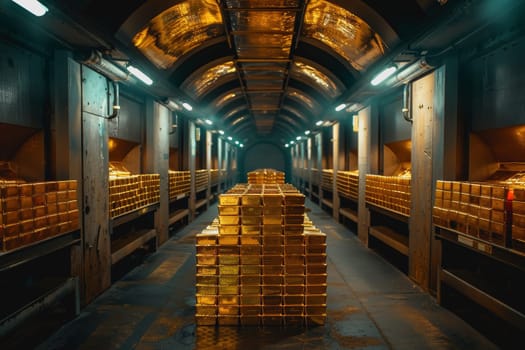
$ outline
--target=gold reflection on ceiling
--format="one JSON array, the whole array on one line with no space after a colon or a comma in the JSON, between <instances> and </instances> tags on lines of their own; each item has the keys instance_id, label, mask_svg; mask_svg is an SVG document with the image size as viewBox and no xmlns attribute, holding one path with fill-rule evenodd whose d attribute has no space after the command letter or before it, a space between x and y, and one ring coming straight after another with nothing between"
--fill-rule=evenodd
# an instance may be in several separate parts
<instances>
[{"instance_id":1,"label":"gold reflection on ceiling","mask_svg":"<svg viewBox=\"0 0 525 350\"><path fill-rule=\"evenodd\" d=\"M308 79L300 78L299 76L299 80L305 81L310 81L312 86L316 86L322 90L326 95L332 98L339 96L342 93L336 83L323 73L314 67L298 60L296 60L292 67L292 75L299 75L307 78Z\"/></svg>"},{"instance_id":2,"label":"gold reflection on ceiling","mask_svg":"<svg viewBox=\"0 0 525 350\"><path fill-rule=\"evenodd\" d=\"M314 105L314 101L309 97L305 95L305 94L298 90L292 90L287 94L288 98L290 98L295 99L300 101L310 109L312 110L316 109Z\"/></svg>"},{"instance_id":3,"label":"gold reflection on ceiling","mask_svg":"<svg viewBox=\"0 0 525 350\"><path fill-rule=\"evenodd\" d=\"M235 74L236 70L235 66L233 61L229 61L213 67L207 70L201 74L197 74L196 79L189 78L181 87L189 94L194 98L198 98L204 94L208 88L215 84L219 79L229 74Z\"/></svg>"},{"instance_id":4,"label":"gold reflection on ceiling","mask_svg":"<svg viewBox=\"0 0 525 350\"><path fill-rule=\"evenodd\" d=\"M321 41L347 60L356 70L361 71L366 68L385 53L386 46L381 37L370 28L369 25L360 18L348 11L327 1L321 0L310 0L307 7L302 34Z\"/></svg>"},{"instance_id":5,"label":"gold reflection on ceiling","mask_svg":"<svg viewBox=\"0 0 525 350\"><path fill-rule=\"evenodd\" d=\"M236 92L231 92L219 98L214 104L214 106L217 110L220 109L226 104L232 100L236 98L238 98L241 93L240 89Z\"/></svg>"},{"instance_id":6,"label":"gold reflection on ceiling","mask_svg":"<svg viewBox=\"0 0 525 350\"><path fill-rule=\"evenodd\" d=\"M166 10L151 20L149 24L134 36L133 43L146 57L158 67L165 69L170 67L182 56L203 43L208 40L225 34L220 11L216 0L189 0L178 4Z\"/></svg>"}]
</instances>

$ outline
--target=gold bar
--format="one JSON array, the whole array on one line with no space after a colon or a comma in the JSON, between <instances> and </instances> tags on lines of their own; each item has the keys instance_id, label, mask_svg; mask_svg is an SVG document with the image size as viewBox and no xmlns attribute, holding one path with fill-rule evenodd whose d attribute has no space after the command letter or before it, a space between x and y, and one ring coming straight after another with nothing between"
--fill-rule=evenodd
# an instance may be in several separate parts
<instances>
[{"instance_id":1,"label":"gold bar","mask_svg":"<svg viewBox=\"0 0 525 350\"><path fill-rule=\"evenodd\" d=\"M321 284L323 285L306 285L305 288L306 290L306 294L326 294L327 290L327 285L325 284Z\"/></svg>"},{"instance_id":2,"label":"gold bar","mask_svg":"<svg viewBox=\"0 0 525 350\"><path fill-rule=\"evenodd\" d=\"M239 286L237 285L232 286L230 285L219 285L218 290L219 297L224 296L229 296L234 295L234 296L239 294Z\"/></svg>"},{"instance_id":3,"label":"gold bar","mask_svg":"<svg viewBox=\"0 0 525 350\"><path fill-rule=\"evenodd\" d=\"M285 254L305 254L305 246L303 245L295 245L287 244L289 245L285 245Z\"/></svg>"},{"instance_id":4,"label":"gold bar","mask_svg":"<svg viewBox=\"0 0 525 350\"><path fill-rule=\"evenodd\" d=\"M263 235L281 235L282 233L282 226L280 225L263 225L262 228Z\"/></svg>"},{"instance_id":5,"label":"gold bar","mask_svg":"<svg viewBox=\"0 0 525 350\"><path fill-rule=\"evenodd\" d=\"M304 275L296 275L286 274L284 280L286 285L304 285L306 282L307 277L303 274ZM326 279L323 281L326 282Z\"/></svg>"},{"instance_id":6,"label":"gold bar","mask_svg":"<svg viewBox=\"0 0 525 350\"><path fill-rule=\"evenodd\" d=\"M261 259L260 255L240 255L241 265L258 265L261 263Z\"/></svg>"},{"instance_id":7,"label":"gold bar","mask_svg":"<svg viewBox=\"0 0 525 350\"><path fill-rule=\"evenodd\" d=\"M220 225L238 225L240 224L240 220L239 216L219 216L219 221Z\"/></svg>"},{"instance_id":8,"label":"gold bar","mask_svg":"<svg viewBox=\"0 0 525 350\"><path fill-rule=\"evenodd\" d=\"M297 245L303 246L305 243L305 237L307 237L306 235L300 234L286 234L284 235L285 241L286 242L284 242L286 246Z\"/></svg>"},{"instance_id":9,"label":"gold bar","mask_svg":"<svg viewBox=\"0 0 525 350\"><path fill-rule=\"evenodd\" d=\"M196 287L196 294L199 295L217 295L218 290L217 286L201 285L197 284Z\"/></svg>"},{"instance_id":10,"label":"gold bar","mask_svg":"<svg viewBox=\"0 0 525 350\"><path fill-rule=\"evenodd\" d=\"M245 295L250 294L254 294L258 295L261 294L261 286L259 285L241 285L240 288L241 294Z\"/></svg>"},{"instance_id":11,"label":"gold bar","mask_svg":"<svg viewBox=\"0 0 525 350\"><path fill-rule=\"evenodd\" d=\"M327 275L325 274L317 275L310 274L306 275L306 284L309 285L319 285L326 284L327 282Z\"/></svg>"},{"instance_id":12,"label":"gold bar","mask_svg":"<svg viewBox=\"0 0 525 350\"><path fill-rule=\"evenodd\" d=\"M219 304L218 310L218 314L219 316L226 315L235 316L239 314L239 306L223 305Z\"/></svg>"},{"instance_id":13,"label":"gold bar","mask_svg":"<svg viewBox=\"0 0 525 350\"><path fill-rule=\"evenodd\" d=\"M241 234L244 235L258 235L262 232L261 231L262 226L258 225L242 225L241 230Z\"/></svg>"},{"instance_id":14,"label":"gold bar","mask_svg":"<svg viewBox=\"0 0 525 350\"><path fill-rule=\"evenodd\" d=\"M217 267L212 265L197 265L196 268L196 273L199 275L217 275L218 271Z\"/></svg>"},{"instance_id":15,"label":"gold bar","mask_svg":"<svg viewBox=\"0 0 525 350\"><path fill-rule=\"evenodd\" d=\"M326 274L327 270L327 264L325 263L321 264L309 264L306 266L306 270L307 274Z\"/></svg>"},{"instance_id":16,"label":"gold bar","mask_svg":"<svg viewBox=\"0 0 525 350\"><path fill-rule=\"evenodd\" d=\"M303 305L305 302L305 298L304 294L300 294L296 295L285 294L283 297L284 303L286 305Z\"/></svg>"},{"instance_id":17,"label":"gold bar","mask_svg":"<svg viewBox=\"0 0 525 350\"><path fill-rule=\"evenodd\" d=\"M221 275L220 278L224 275L238 275L239 273L239 265L219 265L219 274Z\"/></svg>"},{"instance_id":18,"label":"gold bar","mask_svg":"<svg viewBox=\"0 0 525 350\"><path fill-rule=\"evenodd\" d=\"M261 216L243 216L242 215L241 220L242 225L261 225L262 223Z\"/></svg>"},{"instance_id":19,"label":"gold bar","mask_svg":"<svg viewBox=\"0 0 525 350\"><path fill-rule=\"evenodd\" d=\"M267 215L262 217L262 223L265 225L281 225L282 223L282 216L280 215Z\"/></svg>"},{"instance_id":20,"label":"gold bar","mask_svg":"<svg viewBox=\"0 0 525 350\"><path fill-rule=\"evenodd\" d=\"M224 315L220 315L218 316L217 317L217 324L220 326L237 326L239 323L239 317L237 316Z\"/></svg>"},{"instance_id":21,"label":"gold bar","mask_svg":"<svg viewBox=\"0 0 525 350\"><path fill-rule=\"evenodd\" d=\"M261 265L241 265L240 268L240 273L243 275L260 275L262 271ZM242 262L242 257L241 260Z\"/></svg>"},{"instance_id":22,"label":"gold bar","mask_svg":"<svg viewBox=\"0 0 525 350\"><path fill-rule=\"evenodd\" d=\"M248 285L255 286L259 286L261 283L261 279L259 275L241 275L240 277L241 285L243 286Z\"/></svg>"},{"instance_id":23,"label":"gold bar","mask_svg":"<svg viewBox=\"0 0 525 350\"><path fill-rule=\"evenodd\" d=\"M248 255L255 255L259 256L261 253L261 249L260 245L256 244L257 245L241 245L240 250L241 257L241 261L242 261L242 257Z\"/></svg>"},{"instance_id":24,"label":"gold bar","mask_svg":"<svg viewBox=\"0 0 525 350\"><path fill-rule=\"evenodd\" d=\"M223 194L219 195L219 205L222 205L235 206L240 204L240 196L236 194Z\"/></svg>"},{"instance_id":25,"label":"gold bar","mask_svg":"<svg viewBox=\"0 0 525 350\"><path fill-rule=\"evenodd\" d=\"M283 285L284 283L284 277L281 275L264 275L262 276L263 286L263 291L264 289L264 285Z\"/></svg>"},{"instance_id":26,"label":"gold bar","mask_svg":"<svg viewBox=\"0 0 525 350\"><path fill-rule=\"evenodd\" d=\"M260 206L242 206L241 211L243 217L248 216L261 216L262 214L262 207Z\"/></svg>"},{"instance_id":27,"label":"gold bar","mask_svg":"<svg viewBox=\"0 0 525 350\"><path fill-rule=\"evenodd\" d=\"M262 240L260 235L251 235L245 234L247 235L241 235L240 238L240 244L244 246L245 245L260 245Z\"/></svg>"},{"instance_id":28,"label":"gold bar","mask_svg":"<svg viewBox=\"0 0 525 350\"><path fill-rule=\"evenodd\" d=\"M219 245L235 245L239 244L239 236L235 235L219 235Z\"/></svg>"},{"instance_id":29,"label":"gold bar","mask_svg":"<svg viewBox=\"0 0 525 350\"><path fill-rule=\"evenodd\" d=\"M239 233L239 229L240 229L238 225L222 225L222 223L219 227L219 231L218 231L220 235L238 235Z\"/></svg>"},{"instance_id":30,"label":"gold bar","mask_svg":"<svg viewBox=\"0 0 525 350\"><path fill-rule=\"evenodd\" d=\"M222 265L230 265L239 264L239 255L221 255L217 258L219 259L219 264Z\"/></svg>"},{"instance_id":31,"label":"gold bar","mask_svg":"<svg viewBox=\"0 0 525 350\"><path fill-rule=\"evenodd\" d=\"M252 306L249 308L244 306L241 310L241 315L243 315L243 311L245 312L244 315L258 315L260 311L261 300L261 296L259 295L255 295L250 294L246 295L241 295L240 298L240 305L244 305L243 306L247 305Z\"/></svg>"},{"instance_id":32,"label":"gold bar","mask_svg":"<svg viewBox=\"0 0 525 350\"><path fill-rule=\"evenodd\" d=\"M303 224L305 220L303 215L288 215L284 216L284 224L287 225L301 225Z\"/></svg>"},{"instance_id":33,"label":"gold bar","mask_svg":"<svg viewBox=\"0 0 525 350\"><path fill-rule=\"evenodd\" d=\"M200 315L196 314L196 324L202 326L215 326L217 322L217 318L216 316L212 316Z\"/></svg>"},{"instance_id":34,"label":"gold bar","mask_svg":"<svg viewBox=\"0 0 525 350\"><path fill-rule=\"evenodd\" d=\"M239 206L225 205L219 205L218 208L218 212L220 216L235 216L239 215L240 211Z\"/></svg>"},{"instance_id":35,"label":"gold bar","mask_svg":"<svg viewBox=\"0 0 525 350\"><path fill-rule=\"evenodd\" d=\"M277 294L281 294L281 292L277 293L276 293L277 287L280 291L281 290L281 286L263 286L263 296L262 294L263 308L266 304L268 306L273 305L271 306L276 306L281 305L282 301L282 296ZM273 288L271 292L265 293L265 288L269 288L271 287Z\"/></svg>"},{"instance_id":36,"label":"gold bar","mask_svg":"<svg viewBox=\"0 0 525 350\"><path fill-rule=\"evenodd\" d=\"M284 308L284 314L286 315L295 316L299 316L303 315L305 308L304 309L303 305L285 305Z\"/></svg>"},{"instance_id":37,"label":"gold bar","mask_svg":"<svg viewBox=\"0 0 525 350\"><path fill-rule=\"evenodd\" d=\"M283 275L284 273L284 266L282 265L263 265L262 268L263 274L266 275ZM270 283L268 284L272 284L274 283Z\"/></svg>"},{"instance_id":38,"label":"gold bar","mask_svg":"<svg viewBox=\"0 0 525 350\"><path fill-rule=\"evenodd\" d=\"M196 307L196 314L206 316L213 316L217 315L217 311L218 311L216 306L205 305L201 305L197 304Z\"/></svg>"},{"instance_id":39,"label":"gold bar","mask_svg":"<svg viewBox=\"0 0 525 350\"><path fill-rule=\"evenodd\" d=\"M284 208L281 206L264 206L263 209L263 215L266 216L281 216L283 212L282 208Z\"/></svg>"},{"instance_id":40,"label":"gold bar","mask_svg":"<svg viewBox=\"0 0 525 350\"><path fill-rule=\"evenodd\" d=\"M307 254L326 254L326 244L322 244L316 245L311 244L306 246L306 250Z\"/></svg>"},{"instance_id":41,"label":"gold bar","mask_svg":"<svg viewBox=\"0 0 525 350\"><path fill-rule=\"evenodd\" d=\"M294 265L288 264L290 265L285 265L285 273L287 274L300 275L304 275L306 271L306 266L302 264Z\"/></svg>"},{"instance_id":42,"label":"gold bar","mask_svg":"<svg viewBox=\"0 0 525 350\"><path fill-rule=\"evenodd\" d=\"M283 307L279 305L262 305L262 311L263 315L281 315L283 311Z\"/></svg>"}]
</instances>

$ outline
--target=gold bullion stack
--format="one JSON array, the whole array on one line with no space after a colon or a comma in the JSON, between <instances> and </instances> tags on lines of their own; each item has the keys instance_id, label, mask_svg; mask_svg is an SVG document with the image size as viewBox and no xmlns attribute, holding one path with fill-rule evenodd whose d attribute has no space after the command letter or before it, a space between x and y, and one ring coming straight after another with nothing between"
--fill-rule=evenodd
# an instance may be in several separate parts
<instances>
[{"instance_id":1,"label":"gold bullion stack","mask_svg":"<svg viewBox=\"0 0 525 350\"><path fill-rule=\"evenodd\" d=\"M228 193L219 196L219 210L218 227L210 226L197 236L197 290L196 319L198 325L263 326L302 325L318 325L324 323L326 315L326 237L305 217L304 198L292 185L266 184L235 185Z\"/></svg>"},{"instance_id":2,"label":"gold bullion stack","mask_svg":"<svg viewBox=\"0 0 525 350\"><path fill-rule=\"evenodd\" d=\"M284 184L285 174L282 172L272 169L258 169L247 173L248 183L251 184Z\"/></svg>"}]
</instances>

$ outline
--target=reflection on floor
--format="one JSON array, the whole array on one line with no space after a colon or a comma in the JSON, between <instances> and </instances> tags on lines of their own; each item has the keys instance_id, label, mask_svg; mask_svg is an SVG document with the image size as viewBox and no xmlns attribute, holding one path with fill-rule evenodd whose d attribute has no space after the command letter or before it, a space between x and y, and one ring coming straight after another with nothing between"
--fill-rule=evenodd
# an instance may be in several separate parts
<instances>
[{"instance_id":1,"label":"reflection on floor","mask_svg":"<svg viewBox=\"0 0 525 350\"><path fill-rule=\"evenodd\" d=\"M118 281L94 302L83 310L79 317L65 326L41 345L39 349L236 349L475 349L491 349L496 347L453 314L437 305L434 299L414 286L408 278L361 244L354 234L336 222L314 204L307 202L307 206L312 209L309 215L312 221L328 235L328 283L327 320L325 326L310 328L278 327L244 328L195 326L195 251L194 238L217 214L217 208L213 206L180 232L137 268Z\"/></svg>"}]
</instances>

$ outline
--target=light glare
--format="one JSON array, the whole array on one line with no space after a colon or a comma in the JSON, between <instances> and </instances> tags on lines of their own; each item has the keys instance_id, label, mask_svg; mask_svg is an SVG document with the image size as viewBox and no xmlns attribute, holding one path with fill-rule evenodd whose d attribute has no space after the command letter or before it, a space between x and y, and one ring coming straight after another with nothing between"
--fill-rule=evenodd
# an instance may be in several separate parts
<instances>
[{"instance_id":1,"label":"light glare","mask_svg":"<svg viewBox=\"0 0 525 350\"><path fill-rule=\"evenodd\" d=\"M133 75L147 85L152 85L153 81L152 79L140 70L137 68L131 65L129 65L128 67L127 65L127 70Z\"/></svg>"}]
</instances>

